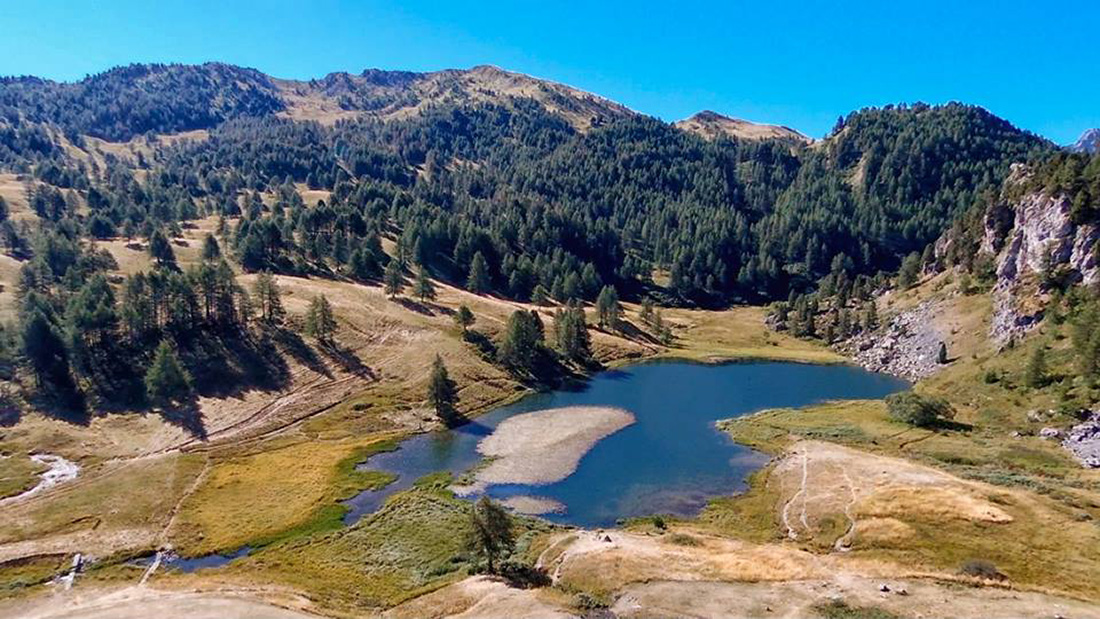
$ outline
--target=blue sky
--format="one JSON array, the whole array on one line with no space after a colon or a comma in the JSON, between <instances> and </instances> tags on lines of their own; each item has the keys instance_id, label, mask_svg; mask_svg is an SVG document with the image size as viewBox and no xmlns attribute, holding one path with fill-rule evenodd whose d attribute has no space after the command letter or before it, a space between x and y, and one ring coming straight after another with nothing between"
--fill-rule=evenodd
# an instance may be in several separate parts
<instances>
[{"instance_id":1,"label":"blue sky","mask_svg":"<svg viewBox=\"0 0 1100 619\"><path fill-rule=\"evenodd\" d=\"M334 71L358 72L369 67L420 71L488 64L566 83L615 99L636 110L674 121L704 108L756 121L786 124L816 137L828 132L839 115L861 107L897 102L958 100L981 105L1020 126L1062 143L1073 141L1084 128L1100 126L1100 2L951 2L864 1L844 3L808 2L531 2L348 2L148 1L0 1L0 75L35 75L69 81L128 62L197 62L217 60L254 67L278 77L310 78Z\"/></svg>"}]
</instances>

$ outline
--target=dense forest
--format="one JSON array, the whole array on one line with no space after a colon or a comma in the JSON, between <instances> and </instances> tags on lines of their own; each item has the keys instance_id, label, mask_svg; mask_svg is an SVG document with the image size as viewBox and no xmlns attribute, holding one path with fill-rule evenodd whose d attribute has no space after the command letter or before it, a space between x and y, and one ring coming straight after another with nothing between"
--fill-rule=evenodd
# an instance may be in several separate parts
<instances>
[{"instance_id":1,"label":"dense forest","mask_svg":"<svg viewBox=\"0 0 1100 619\"><path fill-rule=\"evenodd\" d=\"M417 74L374 72L296 84L295 93L330 99L338 109L365 111L327 123L295 119L286 86L253 70L212 63L202 66L132 65L67 84L26 77L0 79L0 167L40 183L28 198L43 225L32 227L2 217L0 239L6 251L23 262L19 296L20 330L58 344L27 355L37 378L64 384L59 368L71 366L75 381L135 399L152 395L111 364L147 365L152 359L174 376L163 342L184 355L207 355L211 346L251 355L267 341L251 325L256 299L272 291L243 291L233 282L233 268L380 282L392 271L438 277L473 291L569 306L594 301L608 288L628 298L707 306L790 298L841 281L854 299L866 299L876 273L896 270L905 256L919 252L1002 183L1012 163L1043 158L1045 183L1076 195L1083 217L1093 217L1099 195L1095 162L1073 155L1051 156L1055 147L980 108L960 104L893 106L852 112L824 139L808 146L783 140L706 139L640 114L600 116L583 131L556 110L591 108L592 100L569 102L556 90L553 107L534 97L427 101L405 90ZM155 257L155 270L112 283L103 276L111 260L95 239L144 237ZM219 239L209 238L202 266L183 272L175 265L169 240L191 219L219 217ZM149 148L132 158L101 151L101 159L79 156L95 148L87 138L139 142ZM368 112L408 100L417 102L416 113L386 118ZM208 131L200 140L160 141L155 136L199 129ZM301 186L327 192L321 202L306 205ZM1065 185L1068 166L1080 167L1086 180ZM397 241L392 257L381 249L384 236ZM566 326L576 314L568 308L560 314Z\"/></svg>"}]
</instances>

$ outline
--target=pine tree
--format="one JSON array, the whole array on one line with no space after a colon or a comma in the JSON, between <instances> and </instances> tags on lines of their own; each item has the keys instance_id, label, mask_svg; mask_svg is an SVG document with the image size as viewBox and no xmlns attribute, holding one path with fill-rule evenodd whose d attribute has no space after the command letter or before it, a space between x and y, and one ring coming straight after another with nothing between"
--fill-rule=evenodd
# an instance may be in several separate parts
<instances>
[{"instance_id":1,"label":"pine tree","mask_svg":"<svg viewBox=\"0 0 1100 619\"><path fill-rule=\"evenodd\" d=\"M352 252L349 262L349 267L351 272L354 277L361 280L365 280L377 278L381 272L378 262L373 253L361 248Z\"/></svg>"},{"instance_id":2,"label":"pine tree","mask_svg":"<svg viewBox=\"0 0 1100 619\"><path fill-rule=\"evenodd\" d=\"M537 284L532 292L531 298L531 302L539 306L546 306L550 304L550 298L549 293L542 284Z\"/></svg>"},{"instance_id":3,"label":"pine tree","mask_svg":"<svg viewBox=\"0 0 1100 619\"><path fill-rule=\"evenodd\" d=\"M621 307L616 290L612 285L606 285L600 292L596 302L598 321L601 327L614 329L618 329L621 312Z\"/></svg>"},{"instance_id":4,"label":"pine tree","mask_svg":"<svg viewBox=\"0 0 1100 619\"><path fill-rule=\"evenodd\" d=\"M170 403L183 400L191 394L191 377L181 365L175 350L167 340L162 340L155 352L153 361L144 378L147 396L154 402Z\"/></svg>"},{"instance_id":5,"label":"pine tree","mask_svg":"<svg viewBox=\"0 0 1100 619\"><path fill-rule=\"evenodd\" d=\"M587 363L591 358L590 339L586 325L584 311L578 307L568 307L555 312L553 326L555 346L566 359L578 363Z\"/></svg>"},{"instance_id":6,"label":"pine tree","mask_svg":"<svg viewBox=\"0 0 1100 619\"><path fill-rule=\"evenodd\" d=\"M453 318L455 323L462 329L463 334L467 333L468 328L475 323L476 319L474 315L466 305L460 305Z\"/></svg>"},{"instance_id":7,"label":"pine tree","mask_svg":"<svg viewBox=\"0 0 1100 619\"><path fill-rule=\"evenodd\" d=\"M281 324L285 316L285 311L281 302L281 294L275 277L268 271L263 271L257 278L253 290L253 297L260 315L261 322L269 326Z\"/></svg>"},{"instance_id":8,"label":"pine tree","mask_svg":"<svg viewBox=\"0 0 1100 619\"><path fill-rule=\"evenodd\" d=\"M921 265L921 259L919 253L913 252L904 259L898 274L898 286L903 289L907 289L913 286L917 281L919 277Z\"/></svg>"},{"instance_id":9,"label":"pine tree","mask_svg":"<svg viewBox=\"0 0 1100 619\"><path fill-rule=\"evenodd\" d=\"M450 378L441 357L437 354L433 363L427 390L427 397L429 404L443 423L449 427L454 425L458 419L458 414L455 407L456 399L456 392L454 383Z\"/></svg>"},{"instance_id":10,"label":"pine tree","mask_svg":"<svg viewBox=\"0 0 1100 619\"><path fill-rule=\"evenodd\" d=\"M204 238L201 255L201 259L205 262L214 261L221 257L221 250L217 241L213 235L207 234Z\"/></svg>"},{"instance_id":11,"label":"pine tree","mask_svg":"<svg viewBox=\"0 0 1100 619\"><path fill-rule=\"evenodd\" d=\"M313 298L306 319L305 328L306 334L311 336L323 343L330 343L335 333L337 324L330 305L324 294Z\"/></svg>"},{"instance_id":12,"label":"pine tree","mask_svg":"<svg viewBox=\"0 0 1100 619\"><path fill-rule=\"evenodd\" d=\"M428 275L427 270L422 264L418 270L417 279L415 285L415 293L422 303L428 300L434 300L436 297L436 290L434 285Z\"/></svg>"},{"instance_id":13,"label":"pine tree","mask_svg":"<svg viewBox=\"0 0 1100 619\"><path fill-rule=\"evenodd\" d=\"M384 276L384 285L385 293L392 299L402 292L404 288L404 278L401 267L397 260L391 260L386 268Z\"/></svg>"},{"instance_id":14,"label":"pine tree","mask_svg":"<svg viewBox=\"0 0 1100 619\"><path fill-rule=\"evenodd\" d=\"M515 310L510 317L502 340L498 350L498 358L503 365L521 373L530 373L534 368L535 362L540 352L544 339L543 325L536 311Z\"/></svg>"},{"instance_id":15,"label":"pine tree","mask_svg":"<svg viewBox=\"0 0 1100 619\"><path fill-rule=\"evenodd\" d=\"M489 291L491 287L490 276L487 263L480 250L473 256L467 281L467 289L476 294L483 294Z\"/></svg>"},{"instance_id":16,"label":"pine tree","mask_svg":"<svg viewBox=\"0 0 1100 619\"><path fill-rule=\"evenodd\" d=\"M149 239L149 252L151 257L155 260L158 268L176 269L176 260L174 252L168 239L160 229L156 229Z\"/></svg>"},{"instance_id":17,"label":"pine tree","mask_svg":"<svg viewBox=\"0 0 1100 619\"><path fill-rule=\"evenodd\" d=\"M503 555L510 553L515 545L511 518L506 510L483 495L471 508L470 526L467 541L468 548L487 562L487 571L492 574L496 572L496 560Z\"/></svg>"}]
</instances>

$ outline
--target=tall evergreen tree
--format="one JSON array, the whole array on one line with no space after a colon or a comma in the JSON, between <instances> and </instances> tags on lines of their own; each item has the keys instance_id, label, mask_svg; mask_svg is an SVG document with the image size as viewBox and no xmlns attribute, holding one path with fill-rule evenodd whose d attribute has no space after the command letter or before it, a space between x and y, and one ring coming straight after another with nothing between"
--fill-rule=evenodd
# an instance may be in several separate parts
<instances>
[{"instance_id":1,"label":"tall evergreen tree","mask_svg":"<svg viewBox=\"0 0 1100 619\"><path fill-rule=\"evenodd\" d=\"M175 269L177 267L176 258L170 242L161 229L156 229L149 239L149 252L159 268Z\"/></svg>"},{"instance_id":2,"label":"tall evergreen tree","mask_svg":"<svg viewBox=\"0 0 1100 619\"><path fill-rule=\"evenodd\" d=\"M404 276L402 272L402 268L397 260L391 260L386 268L384 278L384 286L386 294L392 299L402 292L404 288Z\"/></svg>"},{"instance_id":3,"label":"tall evergreen tree","mask_svg":"<svg viewBox=\"0 0 1100 619\"><path fill-rule=\"evenodd\" d=\"M144 381L148 397L154 402L171 403L183 400L191 394L191 378L188 372L182 367L174 347L166 340L162 340L155 352L153 361L146 373Z\"/></svg>"},{"instance_id":4,"label":"tall evergreen tree","mask_svg":"<svg viewBox=\"0 0 1100 619\"><path fill-rule=\"evenodd\" d=\"M285 313L281 300L281 294L276 279L269 271L263 271L257 278L254 285L253 297L261 320L265 325L274 326L282 323Z\"/></svg>"},{"instance_id":5,"label":"tall evergreen tree","mask_svg":"<svg viewBox=\"0 0 1100 619\"><path fill-rule=\"evenodd\" d=\"M453 318L455 323L462 329L463 334L467 333L468 328L475 323L476 318L469 308L463 304L458 309L455 313Z\"/></svg>"},{"instance_id":6,"label":"tall evergreen tree","mask_svg":"<svg viewBox=\"0 0 1100 619\"><path fill-rule=\"evenodd\" d=\"M479 251L473 256L467 281L467 289L476 294L483 294L488 292L491 287L490 276L488 266L483 254Z\"/></svg>"},{"instance_id":7,"label":"tall evergreen tree","mask_svg":"<svg viewBox=\"0 0 1100 619\"><path fill-rule=\"evenodd\" d=\"M422 303L436 298L436 290L434 285L430 279L425 267L421 265L418 270L417 279L415 285L415 293Z\"/></svg>"},{"instance_id":8,"label":"tall evergreen tree","mask_svg":"<svg viewBox=\"0 0 1100 619\"><path fill-rule=\"evenodd\" d=\"M330 304L324 295L320 295L313 298L306 318L305 327L306 334L311 336L323 343L331 343L337 327L336 321Z\"/></svg>"},{"instance_id":9,"label":"tall evergreen tree","mask_svg":"<svg viewBox=\"0 0 1100 619\"><path fill-rule=\"evenodd\" d=\"M455 406L457 398L454 382L451 380L441 357L437 354L432 366L427 389L428 402L442 422L448 426L453 426L458 420L458 414Z\"/></svg>"},{"instance_id":10,"label":"tall evergreen tree","mask_svg":"<svg viewBox=\"0 0 1100 619\"><path fill-rule=\"evenodd\" d=\"M618 297L616 290L613 286L608 285L601 290L596 302L596 306L599 324L604 328L618 329L622 309Z\"/></svg>"},{"instance_id":11,"label":"tall evergreen tree","mask_svg":"<svg viewBox=\"0 0 1100 619\"><path fill-rule=\"evenodd\" d=\"M470 549L486 561L488 573L496 573L497 559L513 551L515 542L511 517L505 509L484 496L471 506L471 513L467 544Z\"/></svg>"}]
</instances>

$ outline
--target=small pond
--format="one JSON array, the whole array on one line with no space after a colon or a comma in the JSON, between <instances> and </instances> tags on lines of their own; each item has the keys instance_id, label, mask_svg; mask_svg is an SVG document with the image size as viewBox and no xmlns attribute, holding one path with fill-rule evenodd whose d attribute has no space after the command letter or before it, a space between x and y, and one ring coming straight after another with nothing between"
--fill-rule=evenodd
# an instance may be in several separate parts
<instances>
[{"instance_id":1,"label":"small pond","mask_svg":"<svg viewBox=\"0 0 1100 619\"><path fill-rule=\"evenodd\" d=\"M581 460L575 473L558 482L541 486L493 485L486 492L495 499L524 494L545 497L565 505L565 512L545 515L548 520L586 527L608 527L625 518L655 514L696 515L712 497L732 495L745 488L746 477L767 462L767 457L735 442L715 428L715 421L778 407L799 407L834 399L880 398L909 387L903 380L846 365L818 365L778 362L707 364L660 360L602 372L577 388L536 394L492 411L457 429L418 435L403 442L398 450L372 456L360 467L395 473L399 479L382 490L364 492L346 502L350 509L344 520L349 524L377 509L388 496L410 487L420 476L439 471L449 471L458 476L476 466L480 459L476 444L509 416L543 409L570 406L613 406L631 411L637 422L597 443Z\"/></svg>"}]
</instances>

